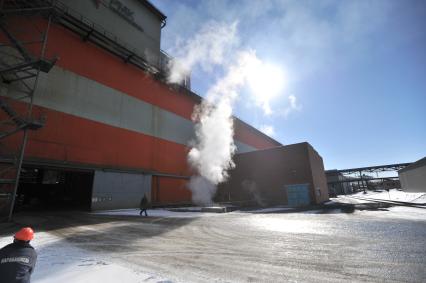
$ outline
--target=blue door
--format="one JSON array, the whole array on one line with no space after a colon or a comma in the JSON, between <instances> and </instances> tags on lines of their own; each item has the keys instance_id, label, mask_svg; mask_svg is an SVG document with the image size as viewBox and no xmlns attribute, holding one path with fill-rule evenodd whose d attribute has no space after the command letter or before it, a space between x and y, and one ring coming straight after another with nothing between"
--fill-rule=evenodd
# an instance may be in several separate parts
<instances>
[{"instance_id":1,"label":"blue door","mask_svg":"<svg viewBox=\"0 0 426 283\"><path fill-rule=\"evenodd\" d=\"M309 184L297 184L293 185L286 185L288 204L290 206L295 206L293 207L300 206L309 205L310 203Z\"/></svg>"}]
</instances>

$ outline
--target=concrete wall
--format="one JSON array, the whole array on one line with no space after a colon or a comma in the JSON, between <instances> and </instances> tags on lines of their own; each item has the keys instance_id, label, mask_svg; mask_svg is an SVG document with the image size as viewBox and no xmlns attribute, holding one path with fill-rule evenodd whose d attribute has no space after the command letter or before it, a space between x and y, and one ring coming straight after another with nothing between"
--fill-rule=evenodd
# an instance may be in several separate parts
<instances>
[{"instance_id":1,"label":"concrete wall","mask_svg":"<svg viewBox=\"0 0 426 283\"><path fill-rule=\"evenodd\" d=\"M91 210L119 209L122 208L135 208L139 207L140 201L145 193L149 201L151 198L151 175L133 174L113 172L95 171L92 194L92 201Z\"/></svg>"},{"instance_id":2,"label":"concrete wall","mask_svg":"<svg viewBox=\"0 0 426 283\"><path fill-rule=\"evenodd\" d=\"M325 176L321 157L315 153L308 143L301 143L245 153L236 155L234 159L237 168L230 171L230 179L225 183L220 185L217 196L217 201L253 202L257 201L260 204L287 204L287 198L286 185L305 184L309 184L310 192L310 198L312 203L319 203L328 198ZM321 195L316 197L314 188L320 188Z\"/></svg>"},{"instance_id":3,"label":"concrete wall","mask_svg":"<svg viewBox=\"0 0 426 283\"><path fill-rule=\"evenodd\" d=\"M161 20L137 0L105 0L97 7L95 1L83 0L62 0L63 3L83 16L93 22L101 26L106 30L116 36L128 45L136 48L138 54L145 56L149 62L157 66L159 62L160 50L161 28ZM128 8L133 14L134 24L122 16L113 8L120 4Z\"/></svg>"},{"instance_id":4,"label":"concrete wall","mask_svg":"<svg viewBox=\"0 0 426 283\"><path fill-rule=\"evenodd\" d=\"M403 172L399 172L399 178L401 183L401 187L404 191L411 192L426 192L426 165L418 167L411 169L406 168L408 169L407 170Z\"/></svg>"}]
</instances>

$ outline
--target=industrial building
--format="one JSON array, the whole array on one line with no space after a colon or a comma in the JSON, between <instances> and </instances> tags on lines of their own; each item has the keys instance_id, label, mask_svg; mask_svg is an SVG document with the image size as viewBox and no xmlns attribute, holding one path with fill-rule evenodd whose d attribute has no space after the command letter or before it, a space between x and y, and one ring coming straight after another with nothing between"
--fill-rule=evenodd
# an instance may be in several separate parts
<instances>
[{"instance_id":1,"label":"industrial building","mask_svg":"<svg viewBox=\"0 0 426 283\"><path fill-rule=\"evenodd\" d=\"M334 197L338 195L347 194L351 194L353 191L352 185L349 181L352 179L349 177L345 176L340 172L336 169L332 169L334 170L326 170L325 172L327 180L328 185L329 195Z\"/></svg>"},{"instance_id":2,"label":"industrial building","mask_svg":"<svg viewBox=\"0 0 426 283\"><path fill-rule=\"evenodd\" d=\"M401 187L398 176L396 176L398 171L410 165L412 163L400 163L396 164L391 164L363 167L343 169L338 169L328 170L325 172L329 189L330 196L335 196L343 194L349 194L361 191L366 192L369 190L398 189Z\"/></svg>"},{"instance_id":3,"label":"industrial building","mask_svg":"<svg viewBox=\"0 0 426 283\"><path fill-rule=\"evenodd\" d=\"M167 71L166 66L170 59L160 48L161 30L166 24L166 17L146 0L76 1L10 1L2 1L1 44L1 128L0 144L1 164L0 207L6 212L12 201L14 187L19 184L15 179L20 165L21 149L25 148L17 198L18 203L42 202L49 205L79 207L92 210L111 208L136 207L144 192L154 204L190 203L192 193L184 186L191 172L186 160L189 141L195 137L191 116L194 105L200 103L201 98L189 90L189 77L177 85L166 84ZM238 119L235 119L235 140L239 153L276 146L281 144Z\"/></svg>"},{"instance_id":4,"label":"industrial building","mask_svg":"<svg viewBox=\"0 0 426 283\"><path fill-rule=\"evenodd\" d=\"M399 178L401 185L402 190L409 192L426 192L426 157L425 157L417 161L398 171Z\"/></svg>"},{"instance_id":5,"label":"industrial building","mask_svg":"<svg viewBox=\"0 0 426 283\"><path fill-rule=\"evenodd\" d=\"M145 193L153 205L187 204L191 202L191 193L185 186L192 172L187 163L188 144L194 137L194 126L191 117L194 106L201 102L201 98L190 90L190 77L185 78L180 84L167 84L167 66L171 58L161 50L161 30L166 24L166 17L147 0L56 1L52 0L1 0L0 44L0 216L11 212L15 204L20 208L66 208L92 210L136 207ZM235 117L234 123L237 152L237 172L251 172L244 160L258 159L265 164L250 178L260 186L264 185L261 174L272 175L276 185L266 182L265 198L270 200L274 188L280 196L284 187L289 191L282 201L290 200L290 190L310 191L300 204L321 202L328 199L321 157L307 144L282 147L280 143ZM234 184L236 179L232 177L230 184ZM299 201L296 193L294 205ZM263 150L253 155L248 153ZM235 192L227 190L233 197Z\"/></svg>"},{"instance_id":6,"label":"industrial building","mask_svg":"<svg viewBox=\"0 0 426 283\"><path fill-rule=\"evenodd\" d=\"M300 206L322 203L329 200L329 196L322 158L308 142L276 147L273 148L237 154L234 158L235 165L235 169L230 171L230 179L225 183L220 185L216 199L218 201L225 202L238 203L244 205L277 205Z\"/></svg>"}]
</instances>

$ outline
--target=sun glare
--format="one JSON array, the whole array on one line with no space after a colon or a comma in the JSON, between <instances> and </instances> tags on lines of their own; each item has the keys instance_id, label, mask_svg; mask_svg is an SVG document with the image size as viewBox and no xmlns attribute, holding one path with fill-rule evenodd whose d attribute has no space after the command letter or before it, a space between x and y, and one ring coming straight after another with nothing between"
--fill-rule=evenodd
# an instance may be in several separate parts
<instances>
[{"instance_id":1,"label":"sun glare","mask_svg":"<svg viewBox=\"0 0 426 283\"><path fill-rule=\"evenodd\" d=\"M282 68L276 65L271 64L262 62L258 62L255 66L251 67L248 78L248 84L252 93L257 101L261 103L268 103L272 99L280 95L283 91L287 83L285 74Z\"/></svg>"}]
</instances>

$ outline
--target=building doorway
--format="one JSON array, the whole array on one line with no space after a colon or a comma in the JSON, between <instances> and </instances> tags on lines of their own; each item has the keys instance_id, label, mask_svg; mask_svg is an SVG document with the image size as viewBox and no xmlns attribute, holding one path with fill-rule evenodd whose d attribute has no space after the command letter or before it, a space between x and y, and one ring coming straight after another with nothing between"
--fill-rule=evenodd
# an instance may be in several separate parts
<instances>
[{"instance_id":1,"label":"building doorway","mask_svg":"<svg viewBox=\"0 0 426 283\"><path fill-rule=\"evenodd\" d=\"M18 188L15 207L15 211L32 210L81 210L88 211L91 207L91 202L94 171L63 170L59 169L40 168L34 167L24 167L21 172L21 176Z\"/></svg>"}]
</instances>

